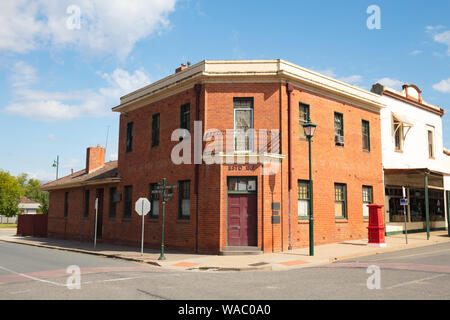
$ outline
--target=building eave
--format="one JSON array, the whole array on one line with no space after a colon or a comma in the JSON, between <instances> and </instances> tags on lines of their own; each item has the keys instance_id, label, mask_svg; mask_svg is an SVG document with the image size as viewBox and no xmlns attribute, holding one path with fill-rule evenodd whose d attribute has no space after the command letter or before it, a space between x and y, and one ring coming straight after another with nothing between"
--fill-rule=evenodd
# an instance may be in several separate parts
<instances>
[{"instance_id":1,"label":"building eave","mask_svg":"<svg viewBox=\"0 0 450 320\"><path fill-rule=\"evenodd\" d=\"M73 183L68 183L59 185L51 186L42 186L41 189L43 191L51 191L65 189L69 189L73 188L86 186L97 185L114 183L118 183L122 180L119 178L109 178L107 179L102 179L89 181L85 181Z\"/></svg>"},{"instance_id":2,"label":"building eave","mask_svg":"<svg viewBox=\"0 0 450 320\"><path fill-rule=\"evenodd\" d=\"M205 60L184 70L169 76L145 87L126 95L121 98L121 104L111 110L118 112L127 112L141 107L152 101L156 101L160 98L173 94L171 91L180 88L188 89L198 82L204 83L221 79L229 81L234 81L245 80L249 82L260 81L266 81L272 78L274 82L291 81L295 81L301 83L305 86L322 90L343 98L356 101L360 103L379 110L385 106L380 100L378 95L361 88L346 83L323 75L280 59L276 60Z\"/></svg>"}]
</instances>

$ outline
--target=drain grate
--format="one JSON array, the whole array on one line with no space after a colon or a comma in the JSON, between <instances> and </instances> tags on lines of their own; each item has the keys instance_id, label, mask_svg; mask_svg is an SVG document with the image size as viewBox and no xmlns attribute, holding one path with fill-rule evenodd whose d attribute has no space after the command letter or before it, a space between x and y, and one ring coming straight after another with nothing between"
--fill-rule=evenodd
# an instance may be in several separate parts
<instances>
[{"instance_id":1,"label":"drain grate","mask_svg":"<svg viewBox=\"0 0 450 320\"><path fill-rule=\"evenodd\" d=\"M270 263L264 262L259 262L257 263L249 264L249 266L255 266L253 267L267 265Z\"/></svg>"}]
</instances>

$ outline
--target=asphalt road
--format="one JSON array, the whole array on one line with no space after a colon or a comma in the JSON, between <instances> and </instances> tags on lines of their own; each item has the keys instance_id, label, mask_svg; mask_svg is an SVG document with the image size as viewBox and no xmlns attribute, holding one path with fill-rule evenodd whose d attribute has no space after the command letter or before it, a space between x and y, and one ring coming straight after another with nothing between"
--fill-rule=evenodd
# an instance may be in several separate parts
<instances>
[{"instance_id":1,"label":"asphalt road","mask_svg":"<svg viewBox=\"0 0 450 320\"><path fill-rule=\"evenodd\" d=\"M450 243L442 244L360 258L322 266L283 271L263 272L193 272L165 270L136 263L82 254L10 243L0 242L0 299L110 299L201 300L205 299L234 300L247 299L251 300L270 299L278 300L319 299L450 299ZM81 267L81 289L69 289L67 284L70 274L66 274L66 268L72 264ZM379 289L368 289L367 280L372 274L367 273L368 266L376 266L380 268Z\"/></svg>"}]
</instances>

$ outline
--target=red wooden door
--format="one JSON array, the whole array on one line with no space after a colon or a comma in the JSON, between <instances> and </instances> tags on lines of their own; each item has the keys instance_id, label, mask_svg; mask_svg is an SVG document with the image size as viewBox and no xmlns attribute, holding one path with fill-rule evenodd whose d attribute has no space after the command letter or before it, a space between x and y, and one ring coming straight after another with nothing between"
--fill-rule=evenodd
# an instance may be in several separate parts
<instances>
[{"instance_id":1,"label":"red wooden door","mask_svg":"<svg viewBox=\"0 0 450 320\"><path fill-rule=\"evenodd\" d=\"M256 194L236 194L228 196L228 246L257 246L257 213L256 207L257 199Z\"/></svg>"}]
</instances>

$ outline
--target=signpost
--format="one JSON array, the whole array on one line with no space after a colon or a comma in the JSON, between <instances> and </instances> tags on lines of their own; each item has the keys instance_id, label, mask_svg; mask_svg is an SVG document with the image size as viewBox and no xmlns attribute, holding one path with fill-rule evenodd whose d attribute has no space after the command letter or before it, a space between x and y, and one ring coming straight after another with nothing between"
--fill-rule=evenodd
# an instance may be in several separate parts
<instances>
[{"instance_id":1,"label":"signpost","mask_svg":"<svg viewBox=\"0 0 450 320\"><path fill-rule=\"evenodd\" d=\"M403 193L403 197L404 198L400 199L400 204L403 206L404 210L404 216L405 230L405 234L406 244L408 244L407 227L407 212L408 200L406 194L406 188L404 187L402 187Z\"/></svg>"},{"instance_id":2,"label":"signpost","mask_svg":"<svg viewBox=\"0 0 450 320\"><path fill-rule=\"evenodd\" d=\"M97 232L97 226L98 210L98 198L96 198L95 201L95 222L94 239L94 249L96 248Z\"/></svg>"},{"instance_id":3,"label":"signpost","mask_svg":"<svg viewBox=\"0 0 450 320\"><path fill-rule=\"evenodd\" d=\"M165 209L165 203L171 200L173 196L173 191L169 193L166 193L166 190L172 190L177 188L179 186L175 185L167 186L166 183L166 178L162 178L164 179L160 182L159 182L156 189L152 190L152 194L161 194L162 196L162 226L161 247L161 252L160 256L157 260L164 260L166 259L164 255L164 229Z\"/></svg>"},{"instance_id":4,"label":"signpost","mask_svg":"<svg viewBox=\"0 0 450 320\"><path fill-rule=\"evenodd\" d=\"M151 204L149 200L146 198L141 198L136 201L135 206L135 211L136 211L138 215L142 216L142 225L141 244L141 255L143 255L144 235L144 225L145 225L144 221L144 217L149 213L151 208Z\"/></svg>"}]
</instances>

